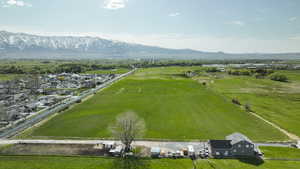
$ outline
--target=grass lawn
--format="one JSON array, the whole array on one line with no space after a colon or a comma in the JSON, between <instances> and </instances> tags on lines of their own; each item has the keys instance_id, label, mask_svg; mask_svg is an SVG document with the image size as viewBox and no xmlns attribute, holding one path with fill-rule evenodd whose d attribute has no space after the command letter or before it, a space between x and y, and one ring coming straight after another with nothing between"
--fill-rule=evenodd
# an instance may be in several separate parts
<instances>
[{"instance_id":1,"label":"grass lawn","mask_svg":"<svg viewBox=\"0 0 300 169\"><path fill-rule=\"evenodd\" d=\"M97 137L108 138L111 136L108 130L108 126L114 122L116 116L121 113L127 111L134 111L145 120L147 129L145 138L182 140L197 139L223 139L225 136L234 132L240 132L245 134L254 140L260 141L273 140L285 140L286 136L266 123L247 113L239 107L233 104L227 98L208 87L202 85L195 80L186 78L181 74L184 70L197 69L197 67L169 67L167 68L152 68L140 70L134 74L104 90L85 102L76 106L62 114L55 117L32 132L30 136L52 136L57 138L72 137Z\"/></svg>"},{"instance_id":2,"label":"grass lawn","mask_svg":"<svg viewBox=\"0 0 300 169\"><path fill-rule=\"evenodd\" d=\"M20 76L21 75L11 74L0 74L0 83L2 81L11 80Z\"/></svg>"},{"instance_id":3,"label":"grass lawn","mask_svg":"<svg viewBox=\"0 0 300 169\"><path fill-rule=\"evenodd\" d=\"M88 71L83 74L121 74L126 73L130 71L130 69L122 68L118 68L116 69L102 70Z\"/></svg>"},{"instance_id":4,"label":"grass lawn","mask_svg":"<svg viewBox=\"0 0 300 169\"><path fill-rule=\"evenodd\" d=\"M299 123L300 119L300 71L280 71L280 73L286 74L290 80L288 83L278 82L272 81L268 79L255 79L254 77L236 76L226 76L225 78L215 79L214 82L210 86L215 92L221 93L229 99L232 98L237 98L243 104L250 104L253 111L264 118L276 124L290 132L300 136L300 127Z\"/></svg>"},{"instance_id":5,"label":"grass lawn","mask_svg":"<svg viewBox=\"0 0 300 169\"><path fill-rule=\"evenodd\" d=\"M149 160L127 160L104 158L96 157L98 158L80 157L55 157L47 156L49 157L33 156L0 156L0 169L193 169L192 161L189 159L177 159L175 160L171 159ZM254 169L300 169L300 161L272 161L267 160L262 163L258 164L254 162L249 161L229 160L199 160L195 162L198 169Z\"/></svg>"},{"instance_id":6,"label":"grass lawn","mask_svg":"<svg viewBox=\"0 0 300 169\"><path fill-rule=\"evenodd\" d=\"M267 158L285 158L296 159L300 159L300 149L293 148L281 147L260 147L261 151L264 152L264 156Z\"/></svg>"},{"instance_id":7,"label":"grass lawn","mask_svg":"<svg viewBox=\"0 0 300 169\"><path fill-rule=\"evenodd\" d=\"M192 161L188 159L174 160L170 159L154 160L128 160L114 159L104 158L96 157L98 158L78 157L56 157L22 156L0 156L0 169L183 169L192 168Z\"/></svg>"},{"instance_id":8,"label":"grass lawn","mask_svg":"<svg viewBox=\"0 0 300 169\"><path fill-rule=\"evenodd\" d=\"M283 161L265 160L265 161L261 163L257 163L257 161L245 160L233 160L227 159L229 160L205 160L197 161L197 168L202 169L249 169L299 169L300 167L300 161Z\"/></svg>"}]
</instances>

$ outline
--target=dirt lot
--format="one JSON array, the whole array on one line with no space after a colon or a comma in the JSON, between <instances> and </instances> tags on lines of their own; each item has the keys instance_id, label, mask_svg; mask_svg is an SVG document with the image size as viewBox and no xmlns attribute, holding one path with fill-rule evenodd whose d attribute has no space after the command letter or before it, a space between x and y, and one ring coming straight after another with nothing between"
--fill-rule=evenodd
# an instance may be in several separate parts
<instances>
[{"instance_id":1,"label":"dirt lot","mask_svg":"<svg viewBox=\"0 0 300 169\"><path fill-rule=\"evenodd\" d=\"M86 144L16 144L14 145L7 145L0 148L0 155L68 155L66 156L73 155L79 155L98 156L104 156L107 154L105 150L96 148L95 145Z\"/></svg>"}]
</instances>

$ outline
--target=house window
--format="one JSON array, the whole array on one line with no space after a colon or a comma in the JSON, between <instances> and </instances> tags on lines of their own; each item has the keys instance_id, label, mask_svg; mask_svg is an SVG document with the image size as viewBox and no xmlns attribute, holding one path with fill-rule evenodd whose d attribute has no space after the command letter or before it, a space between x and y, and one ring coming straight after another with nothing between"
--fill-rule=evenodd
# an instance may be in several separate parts
<instances>
[{"instance_id":1,"label":"house window","mask_svg":"<svg viewBox=\"0 0 300 169\"><path fill-rule=\"evenodd\" d=\"M252 149L254 146L255 145L251 145Z\"/></svg>"},{"instance_id":2,"label":"house window","mask_svg":"<svg viewBox=\"0 0 300 169\"><path fill-rule=\"evenodd\" d=\"M246 148L249 148L249 145L247 143Z\"/></svg>"},{"instance_id":3,"label":"house window","mask_svg":"<svg viewBox=\"0 0 300 169\"><path fill-rule=\"evenodd\" d=\"M236 149L233 149L233 152L237 152Z\"/></svg>"},{"instance_id":4,"label":"house window","mask_svg":"<svg viewBox=\"0 0 300 169\"><path fill-rule=\"evenodd\" d=\"M228 151L225 151L224 155L227 156L228 156Z\"/></svg>"},{"instance_id":5,"label":"house window","mask_svg":"<svg viewBox=\"0 0 300 169\"><path fill-rule=\"evenodd\" d=\"M239 149L241 146L239 143L238 145Z\"/></svg>"},{"instance_id":6,"label":"house window","mask_svg":"<svg viewBox=\"0 0 300 169\"><path fill-rule=\"evenodd\" d=\"M216 155L220 155L220 153L218 152L216 152Z\"/></svg>"}]
</instances>

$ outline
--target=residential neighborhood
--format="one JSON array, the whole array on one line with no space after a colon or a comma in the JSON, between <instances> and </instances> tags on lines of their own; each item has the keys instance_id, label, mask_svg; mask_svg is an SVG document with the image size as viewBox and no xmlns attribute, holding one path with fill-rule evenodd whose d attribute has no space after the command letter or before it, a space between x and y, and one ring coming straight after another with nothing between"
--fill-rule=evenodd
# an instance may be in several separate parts
<instances>
[{"instance_id":1,"label":"residential neighborhood","mask_svg":"<svg viewBox=\"0 0 300 169\"><path fill-rule=\"evenodd\" d=\"M116 74L84 74L64 73L56 74L38 75L21 78L16 79L2 82L0 82L0 131L4 129L8 126L14 123L26 120L28 118L40 112L44 111L48 108L53 108L56 106L73 97L79 96L86 91L95 88L100 85L116 77Z\"/></svg>"}]
</instances>

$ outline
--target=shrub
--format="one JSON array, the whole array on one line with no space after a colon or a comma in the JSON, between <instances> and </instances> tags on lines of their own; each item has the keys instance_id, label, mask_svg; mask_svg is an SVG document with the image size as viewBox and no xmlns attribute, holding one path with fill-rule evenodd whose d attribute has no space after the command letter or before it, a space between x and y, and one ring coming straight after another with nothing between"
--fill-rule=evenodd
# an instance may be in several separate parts
<instances>
[{"instance_id":1,"label":"shrub","mask_svg":"<svg viewBox=\"0 0 300 169\"><path fill-rule=\"evenodd\" d=\"M237 98L233 98L232 101L232 103L239 105L241 105L241 104Z\"/></svg>"},{"instance_id":2,"label":"shrub","mask_svg":"<svg viewBox=\"0 0 300 169\"><path fill-rule=\"evenodd\" d=\"M206 69L206 72L210 73L209 72L215 73L213 72L221 72L215 67L210 67Z\"/></svg>"},{"instance_id":3,"label":"shrub","mask_svg":"<svg viewBox=\"0 0 300 169\"><path fill-rule=\"evenodd\" d=\"M252 112L250 104L245 104L244 106L246 111L248 112Z\"/></svg>"},{"instance_id":4,"label":"shrub","mask_svg":"<svg viewBox=\"0 0 300 169\"><path fill-rule=\"evenodd\" d=\"M286 82L288 81L288 79L286 75L275 73L274 73L270 75L270 79L275 81Z\"/></svg>"},{"instance_id":5,"label":"shrub","mask_svg":"<svg viewBox=\"0 0 300 169\"><path fill-rule=\"evenodd\" d=\"M190 71L185 72L185 76L188 78L189 78L193 77L197 75L197 73L189 70Z\"/></svg>"}]
</instances>

